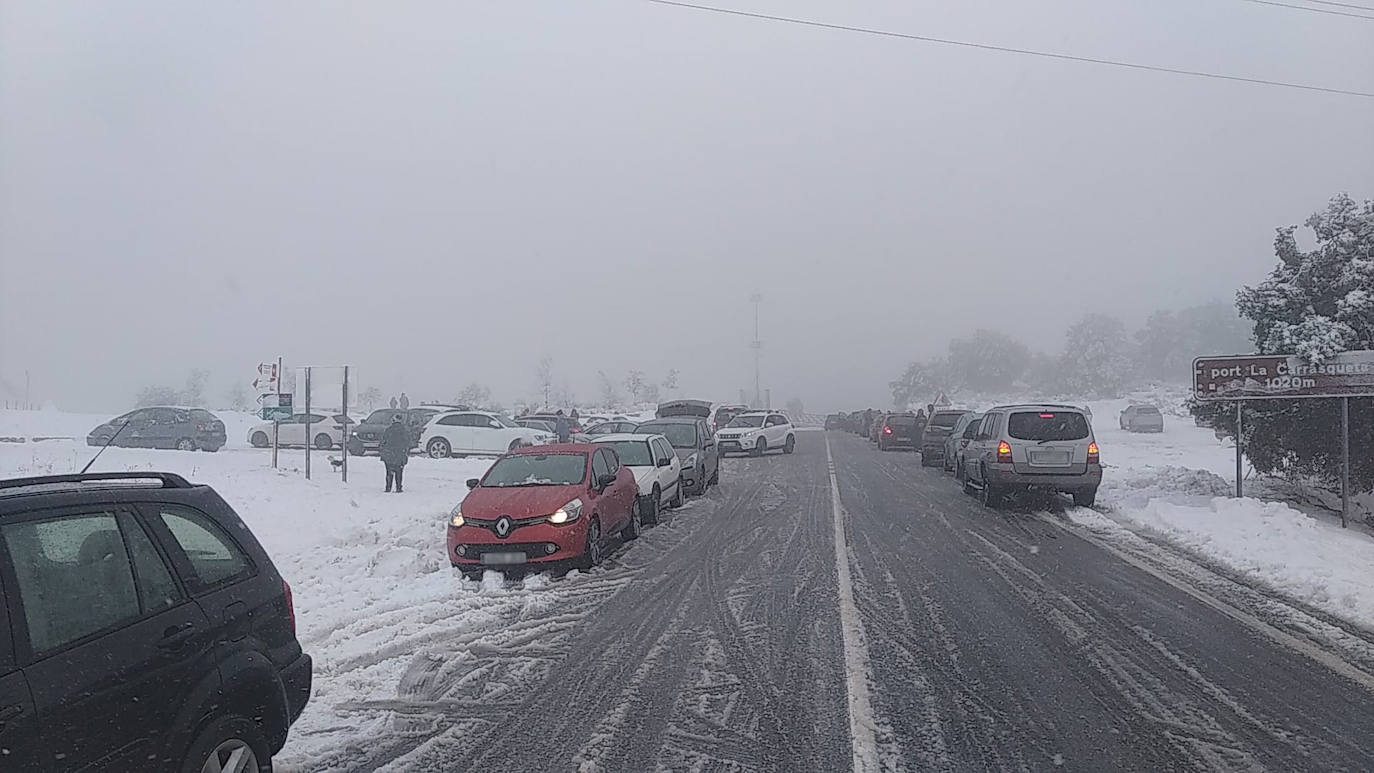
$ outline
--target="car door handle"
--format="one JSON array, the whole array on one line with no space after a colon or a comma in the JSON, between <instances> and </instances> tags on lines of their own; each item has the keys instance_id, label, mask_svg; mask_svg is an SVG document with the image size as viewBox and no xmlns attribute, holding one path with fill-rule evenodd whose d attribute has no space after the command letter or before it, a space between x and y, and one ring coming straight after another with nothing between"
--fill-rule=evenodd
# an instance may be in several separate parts
<instances>
[{"instance_id":1,"label":"car door handle","mask_svg":"<svg viewBox=\"0 0 1374 773\"><path fill-rule=\"evenodd\" d=\"M157 646L166 649L174 649L181 646L197 632L194 623L188 622L178 625L168 626L164 631L162 638L158 641Z\"/></svg>"}]
</instances>

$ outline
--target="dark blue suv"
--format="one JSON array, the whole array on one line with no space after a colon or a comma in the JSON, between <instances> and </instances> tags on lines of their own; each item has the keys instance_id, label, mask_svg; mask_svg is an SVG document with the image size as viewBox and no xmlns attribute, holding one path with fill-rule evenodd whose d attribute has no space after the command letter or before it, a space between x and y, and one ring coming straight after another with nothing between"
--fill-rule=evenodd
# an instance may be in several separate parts
<instances>
[{"instance_id":1,"label":"dark blue suv","mask_svg":"<svg viewBox=\"0 0 1374 773\"><path fill-rule=\"evenodd\" d=\"M310 697L312 664L297 642L291 590L236 512L211 488L168 473L131 472L0 480L0 746L4 771L133 770L162 771L267 770Z\"/></svg>"}]
</instances>

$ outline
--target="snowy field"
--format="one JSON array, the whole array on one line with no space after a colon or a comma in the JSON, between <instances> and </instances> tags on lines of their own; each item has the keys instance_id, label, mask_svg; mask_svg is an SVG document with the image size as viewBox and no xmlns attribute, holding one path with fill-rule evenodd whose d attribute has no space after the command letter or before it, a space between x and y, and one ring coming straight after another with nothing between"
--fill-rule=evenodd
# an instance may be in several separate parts
<instances>
[{"instance_id":1,"label":"snowy field","mask_svg":"<svg viewBox=\"0 0 1374 773\"><path fill-rule=\"evenodd\" d=\"M532 648L527 673L509 672L473 688L493 699L520 682L538 677L539 649L557 646L559 633L626 582L632 566L611 566L556 582L541 576L506 585L490 574L483 582L465 581L451 570L443 551L447 513L466 493L465 479L482 475L491 460L433 460L415 457L406 469L406 492L399 496L382 493L382 464L374 457L350 458L350 482L343 483L322 452L314 454L313 481L302 477L304 450L282 450L280 470L269 467L270 452L247 448L245 437L253 416L224 413L230 444L220 453L107 449L96 470L168 470L215 487L251 527L293 587L302 646L315 658L315 691L280 760L280 771L338 754L361 734L357 722L378 712L356 712L357 707L384 705L462 662L494 649ZM1106 472L1097 510L1069 508L1068 517L1102 537L1127 540L1133 530L1158 535L1340 617L1374 628L1374 542L1362 526L1344 530L1280 503L1231 499L1234 447L1166 407L1166 432L1149 436L1119 431L1116 417L1128 400L1090 403ZM85 446L84 433L108 417L52 412L0 412L0 477L55 474L78 471L95 450ZM667 550L689 535L690 526L667 523L640 540L647 550ZM433 673L412 673L416 652L433 652Z\"/></svg>"}]
</instances>

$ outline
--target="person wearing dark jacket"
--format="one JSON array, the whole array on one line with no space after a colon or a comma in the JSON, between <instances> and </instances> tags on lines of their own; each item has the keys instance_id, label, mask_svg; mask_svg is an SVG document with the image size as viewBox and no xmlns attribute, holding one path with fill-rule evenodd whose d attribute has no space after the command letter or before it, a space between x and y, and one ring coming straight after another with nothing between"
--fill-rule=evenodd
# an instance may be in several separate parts
<instances>
[{"instance_id":1,"label":"person wearing dark jacket","mask_svg":"<svg viewBox=\"0 0 1374 773\"><path fill-rule=\"evenodd\" d=\"M411 434L405 423L402 415L398 414L384 432L380 442L380 454L386 470L386 482L385 491L389 493L393 491L393 482L395 493L401 493L403 485L403 470L408 460L411 443Z\"/></svg>"},{"instance_id":2,"label":"person wearing dark jacket","mask_svg":"<svg viewBox=\"0 0 1374 773\"><path fill-rule=\"evenodd\" d=\"M559 443L566 443L570 442L571 434L571 428L569 422L560 409L555 419L555 431Z\"/></svg>"}]
</instances>

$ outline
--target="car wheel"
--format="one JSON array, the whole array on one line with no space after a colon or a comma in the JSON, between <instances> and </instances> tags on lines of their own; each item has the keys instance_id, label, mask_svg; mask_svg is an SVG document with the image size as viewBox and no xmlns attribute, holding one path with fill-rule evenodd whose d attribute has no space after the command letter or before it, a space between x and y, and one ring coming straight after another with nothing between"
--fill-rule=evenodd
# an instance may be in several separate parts
<instances>
[{"instance_id":1,"label":"car wheel","mask_svg":"<svg viewBox=\"0 0 1374 773\"><path fill-rule=\"evenodd\" d=\"M766 439L760 437L751 453L756 457L764 455L767 451L768 447Z\"/></svg>"},{"instance_id":2,"label":"car wheel","mask_svg":"<svg viewBox=\"0 0 1374 773\"><path fill-rule=\"evenodd\" d=\"M365 455L365 448L359 444L350 444L348 448L349 454L355 456L361 456Z\"/></svg>"},{"instance_id":3,"label":"car wheel","mask_svg":"<svg viewBox=\"0 0 1374 773\"><path fill-rule=\"evenodd\" d=\"M783 453L789 455L793 453L795 449L795 436L791 435L788 435L783 448Z\"/></svg>"},{"instance_id":4,"label":"car wheel","mask_svg":"<svg viewBox=\"0 0 1374 773\"><path fill-rule=\"evenodd\" d=\"M716 467L708 483L712 486L719 486L720 470L719 458Z\"/></svg>"},{"instance_id":5,"label":"car wheel","mask_svg":"<svg viewBox=\"0 0 1374 773\"><path fill-rule=\"evenodd\" d=\"M1072 492L1073 501L1076 506L1088 508L1094 507L1097 488L1089 488Z\"/></svg>"},{"instance_id":6,"label":"car wheel","mask_svg":"<svg viewBox=\"0 0 1374 773\"><path fill-rule=\"evenodd\" d=\"M673 498L670 502L669 506L674 509L679 508L683 506L684 486L681 476L675 489L675 493Z\"/></svg>"},{"instance_id":7,"label":"car wheel","mask_svg":"<svg viewBox=\"0 0 1374 773\"><path fill-rule=\"evenodd\" d=\"M180 438L175 445L176 450L185 451L195 451L196 447L195 442L189 438Z\"/></svg>"},{"instance_id":8,"label":"car wheel","mask_svg":"<svg viewBox=\"0 0 1374 773\"><path fill-rule=\"evenodd\" d=\"M642 525L642 511L638 499L632 506L628 523L622 529L620 535L623 542L629 542L635 540L640 536Z\"/></svg>"},{"instance_id":9,"label":"car wheel","mask_svg":"<svg viewBox=\"0 0 1374 773\"><path fill-rule=\"evenodd\" d=\"M657 524L661 499L661 489L656 485L652 491L650 497L646 500L641 499L642 504L641 511L641 519L644 524L653 525Z\"/></svg>"},{"instance_id":10,"label":"car wheel","mask_svg":"<svg viewBox=\"0 0 1374 773\"><path fill-rule=\"evenodd\" d=\"M266 740L256 723L242 717L223 717L209 723L193 740L180 767L182 773L216 773L232 771L236 773L265 773L271 770L270 754Z\"/></svg>"},{"instance_id":11,"label":"car wheel","mask_svg":"<svg viewBox=\"0 0 1374 773\"><path fill-rule=\"evenodd\" d=\"M602 559L601 538L601 531L599 520L593 517L588 526L586 541L583 552L577 562L577 568L586 571L600 564Z\"/></svg>"},{"instance_id":12,"label":"car wheel","mask_svg":"<svg viewBox=\"0 0 1374 773\"><path fill-rule=\"evenodd\" d=\"M434 438L426 445L426 452L430 458L447 458L451 456L452 450L450 444L444 438Z\"/></svg>"},{"instance_id":13,"label":"car wheel","mask_svg":"<svg viewBox=\"0 0 1374 773\"><path fill-rule=\"evenodd\" d=\"M270 437L264 432L254 432L250 439L250 444L256 448L267 448L270 444Z\"/></svg>"},{"instance_id":14,"label":"car wheel","mask_svg":"<svg viewBox=\"0 0 1374 773\"><path fill-rule=\"evenodd\" d=\"M697 482L693 492L693 496L702 496L707 492L708 484L703 463L696 471L695 479Z\"/></svg>"},{"instance_id":15,"label":"car wheel","mask_svg":"<svg viewBox=\"0 0 1374 773\"><path fill-rule=\"evenodd\" d=\"M992 509L998 509L1002 503L1003 497L1003 493L1001 489L990 482L984 476L982 487L979 493L980 502L986 507Z\"/></svg>"},{"instance_id":16,"label":"car wheel","mask_svg":"<svg viewBox=\"0 0 1374 773\"><path fill-rule=\"evenodd\" d=\"M317 449L322 450L329 450L333 448L334 444L331 437L326 433L320 433L315 438L314 444Z\"/></svg>"},{"instance_id":17,"label":"car wheel","mask_svg":"<svg viewBox=\"0 0 1374 773\"><path fill-rule=\"evenodd\" d=\"M954 471L950 456L947 452L942 458L942 462L941 466L943 472L950 473Z\"/></svg>"}]
</instances>

